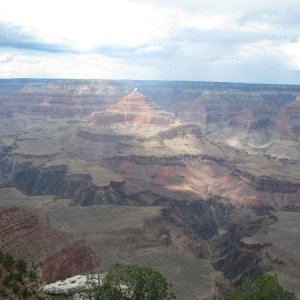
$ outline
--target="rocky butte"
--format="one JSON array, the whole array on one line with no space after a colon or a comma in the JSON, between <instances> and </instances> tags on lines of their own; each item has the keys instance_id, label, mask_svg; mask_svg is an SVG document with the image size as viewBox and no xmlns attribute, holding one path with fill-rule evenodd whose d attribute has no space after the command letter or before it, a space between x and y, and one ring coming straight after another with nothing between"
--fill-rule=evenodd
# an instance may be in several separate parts
<instances>
[{"instance_id":1,"label":"rocky butte","mask_svg":"<svg viewBox=\"0 0 300 300\"><path fill-rule=\"evenodd\" d=\"M133 92L126 96L120 101L110 108L103 112L94 112L88 117L89 121L97 123L122 123L127 122L136 123L140 123L144 125L169 125L174 123L175 119L174 115L163 110L157 105L151 102L149 98L138 92L136 87Z\"/></svg>"},{"instance_id":2,"label":"rocky butte","mask_svg":"<svg viewBox=\"0 0 300 300\"><path fill-rule=\"evenodd\" d=\"M180 82L113 80L24 80L2 81L0 85L0 105L12 113L0 119L0 207L15 206L6 211L18 216L14 222L11 218L2 226L4 247L41 265L50 278L65 277L91 269L99 263L95 255L100 256L104 273L114 262L136 263L156 267L173 283L178 299L210 299L234 285L238 285L247 276L254 277L268 271L277 273L280 281L290 292L299 297L300 293L299 240L300 182L300 127L299 86L196 82ZM45 216L42 221L34 215ZM85 263L82 256L90 258Z\"/></svg>"}]
</instances>

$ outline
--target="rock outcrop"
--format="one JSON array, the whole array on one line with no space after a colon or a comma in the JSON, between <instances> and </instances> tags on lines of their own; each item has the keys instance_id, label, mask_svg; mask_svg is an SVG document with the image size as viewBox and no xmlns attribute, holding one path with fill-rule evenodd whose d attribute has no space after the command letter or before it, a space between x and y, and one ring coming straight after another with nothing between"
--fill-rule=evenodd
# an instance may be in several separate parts
<instances>
[{"instance_id":1,"label":"rock outcrop","mask_svg":"<svg viewBox=\"0 0 300 300\"><path fill-rule=\"evenodd\" d=\"M53 281L72 276L77 274L94 270L100 264L100 260L90 248L81 240L75 240L71 235L51 229L47 223L40 220L35 216L28 212L18 207L4 207L0 209L0 249L5 252L12 254L13 256L21 258L28 263L38 265L42 268L43 274L43 278L47 281Z\"/></svg>"},{"instance_id":2,"label":"rock outcrop","mask_svg":"<svg viewBox=\"0 0 300 300\"><path fill-rule=\"evenodd\" d=\"M295 193L300 190L300 184L299 180L295 179L289 178L290 180L283 179L269 176L260 176L254 173L249 172L235 168L233 172L234 175L242 177L248 184L257 190L262 191L273 193Z\"/></svg>"},{"instance_id":3,"label":"rock outcrop","mask_svg":"<svg viewBox=\"0 0 300 300\"><path fill-rule=\"evenodd\" d=\"M67 279L52 283L45 286L41 289L47 294L54 295L63 295L67 296L76 294L77 293L81 293L87 290L88 286L92 280L96 283L100 282L97 280L102 280L104 274L97 274L93 276L95 279L93 280L85 275L79 275L68 278ZM86 282L89 281L88 283Z\"/></svg>"}]
</instances>

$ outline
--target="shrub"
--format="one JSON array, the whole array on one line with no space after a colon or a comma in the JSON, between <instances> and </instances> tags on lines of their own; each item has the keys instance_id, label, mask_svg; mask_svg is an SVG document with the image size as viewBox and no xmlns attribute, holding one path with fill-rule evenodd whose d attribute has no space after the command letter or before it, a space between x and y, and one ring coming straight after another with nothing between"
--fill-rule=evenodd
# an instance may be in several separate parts
<instances>
[{"instance_id":1,"label":"shrub","mask_svg":"<svg viewBox=\"0 0 300 300\"><path fill-rule=\"evenodd\" d=\"M19 273L26 274L27 272L27 267L26 263L22 260L20 260L22 259L18 260L16 264L16 268Z\"/></svg>"},{"instance_id":2,"label":"shrub","mask_svg":"<svg viewBox=\"0 0 300 300\"><path fill-rule=\"evenodd\" d=\"M226 300L288 300L288 294L279 283L278 280L277 275L264 274L256 279L255 281L247 280L243 282L241 288L237 289L232 289L226 298Z\"/></svg>"},{"instance_id":3,"label":"shrub","mask_svg":"<svg viewBox=\"0 0 300 300\"><path fill-rule=\"evenodd\" d=\"M27 298L30 296L31 296L31 294L27 288L25 287L22 292L22 297L26 299Z\"/></svg>"},{"instance_id":4,"label":"shrub","mask_svg":"<svg viewBox=\"0 0 300 300\"><path fill-rule=\"evenodd\" d=\"M32 282L35 282L37 279L38 278L37 275L36 271L32 270L30 270L28 276L29 276L29 280Z\"/></svg>"},{"instance_id":5,"label":"shrub","mask_svg":"<svg viewBox=\"0 0 300 300\"><path fill-rule=\"evenodd\" d=\"M9 254L5 254L4 258L3 259L3 264L6 269L10 271L11 270L13 269L14 265L14 261L13 257Z\"/></svg>"},{"instance_id":6,"label":"shrub","mask_svg":"<svg viewBox=\"0 0 300 300\"><path fill-rule=\"evenodd\" d=\"M6 276L3 281L3 285L6 286L8 286L14 279L14 277L12 273L10 273L7 275Z\"/></svg>"},{"instance_id":7,"label":"shrub","mask_svg":"<svg viewBox=\"0 0 300 300\"><path fill-rule=\"evenodd\" d=\"M137 265L129 265L117 264L112 266L108 273L104 276L103 280L95 280L95 276L89 280L90 287L88 290L87 295L82 297L82 299L92 299L96 300L100 299L111 300L161 300L176 299L174 293L170 291L171 286L160 272L148 267L144 267Z\"/></svg>"}]
</instances>

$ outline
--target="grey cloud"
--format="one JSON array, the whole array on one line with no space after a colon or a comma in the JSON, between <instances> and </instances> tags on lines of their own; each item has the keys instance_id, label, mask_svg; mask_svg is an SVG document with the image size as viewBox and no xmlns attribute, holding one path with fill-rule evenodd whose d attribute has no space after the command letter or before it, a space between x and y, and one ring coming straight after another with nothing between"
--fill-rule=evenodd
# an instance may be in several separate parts
<instances>
[{"instance_id":1,"label":"grey cloud","mask_svg":"<svg viewBox=\"0 0 300 300\"><path fill-rule=\"evenodd\" d=\"M297 42L297 37L276 33L243 32L239 30L197 30L185 29L176 33L167 40L161 42L156 44L158 50L151 52L144 51L148 46L133 48L103 47L98 47L97 52L109 57L114 57L129 63L147 66L157 66L158 69L164 68L166 70L171 69L171 65L182 64L180 68L188 73L187 66L192 70L197 66L198 69L209 70L215 69L218 64L220 67L220 73L222 73L221 69L225 66L229 69L231 64L233 70L237 68L234 64L240 64L239 69L251 69L251 66L257 65L254 69L270 68L270 66L283 66L283 58L271 52L265 53L263 51L253 54L254 57L240 57L240 50L243 46L254 44L258 42L268 40L273 45L289 42ZM191 72L191 74L197 74L196 70Z\"/></svg>"},{"instance_id":2,"label":"grey cloud","mask_svg":"<svg viewBox=\"0 0 300 300\"><path fill-rule=\"evenodd\" d=\"M47 52L70 52L71 50L65 46L53 44L44 43L32 36L23 32L21 28L3 23L0 23L0 48L10 48L27 50L31 50Z\"/></svg>"},{"instance_id":3,"label":"grey cloud","mask_svg":"<svg viewBox=\"0 0 300 300\"><path fill-rule=\"evenodd\" d=\"M240 19L240 25L247 25L247 23L256 22L263 24L275 25L283 29L288 29L292 30L295 29L299 29L300 25L300 3L295 3L292 1L285 1L282 3L273 3L275 4L268 7L263 7L259 5L254 9L246 11L243 11L242 15Z\"/></svg>"},{"instance_id":4,"label":"grey cloud","mask_svg":"<svg viewBox=\"0 0 300 300\"><path fill-rule=\"evenodd\" d=\"M242 44L249 43L253 43L258 41L267 39L272 40L286 40L285 36L274 35L270 33L268 36L258 33L246 33L236 30L203 30L185 29L176 33L166 40L162 41L157 41L155 45L145 45L140 47L132 48L102 46L94 50L95 53L100 53L106 56L111 57L121 58L132 61L142 61L145 59L168 59L179 55L183 55L190 50L197 50L197 48L210 48L208 54L209 56L217 54L217 56L231 51L236 47ZM148 47L153 47L154 50L148 51ZM288 39L291 40L292 36Z\"/></svg>"},{"instance_id":5,"label":"grey cloud","mask_svg":"<svg viewBox=\"0 0 300 300\"><path fill-rule=\"evenodd\" d=\"M225 60L216 62L209 62L204 59L196 58L192 59L179 57L181 58L176 59L176 65L173 60L163 62L159 70L158 78L169 80L187 80L210 81L233 82L264 83L282 83L299 84L300 80L300 71L294 70L288 70L281 68L275 68L271 67L267 68L254 59L232 61L226 62ZM262 56L260 60L264 60Z\"/></svg>"}]
</instances>

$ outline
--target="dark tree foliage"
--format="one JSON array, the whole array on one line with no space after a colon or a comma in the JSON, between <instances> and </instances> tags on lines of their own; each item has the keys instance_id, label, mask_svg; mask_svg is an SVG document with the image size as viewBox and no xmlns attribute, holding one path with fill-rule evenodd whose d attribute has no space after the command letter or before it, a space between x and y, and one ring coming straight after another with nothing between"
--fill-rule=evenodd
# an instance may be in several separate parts
<instances>
[{"instance_id":1,"label":"dark tree foliage","mask_svg":"<svg viewBox=\"0 0 300 300\"><path fill-rule=\"evenodd\" d=\"M37 279L37 274L34 270L30 270L28 274L29 279L31 282L35 282Z\"/></svg>"},{"instance_id":2,"label":"dark tree foliage","mask_svg":"<svg viewBox=\"0 0 300 300\"><path fill-rule=\"evenodd\" d=\"M12 270L13 266L14 268L14 262L15 264L13 257L9 254L5 254L3 259L3 263L4 267L8 270Z\"/></svg>"},{"instance_id":3,"label":"dark tree foliage","mask_svg":"<svg viewBox=\"0 0 300 300\"><path fill-rule=\"evenodd\" d=\"M27 267L26 263L22 260L18 260L16 263L16 268L18 272L22 274L26 274L27 272Z\"/></svg>"},{"instance_id":4,"label":"dark tree foliage","mask_svg":"<svg viewBox=\"0 0 300 300\"><path fill-rule=\"evenodd\" d=\"M15 281L12 285L12 289L14 293L14 294L18 294L19 290L19 288L16 282Z\"/></svg>"},{"instance_id":5,"label":"dark tree foliage","mask_svg":"<svg viewBox=\"0 0 300 300\"><path fill-rule=\"evenodd\" d=\"M12 273L8 273L10 274L6 275L3 281L3 284L4 286L8 286L14 279L14 274Z\"/></svg>"},{"instance_id":6,"label":"dark tree foliage","mask_svg":"<svg viewBox=\"0 0 300 300\"><path fill-rule=\"evenodd\" d=\"M90 282L90 288L85 299L122 300L163 300L176 299L174 293L170 291L171 286L163 275L159 272L148 267L144 267L137 265L131 265L115 264L110 270L103 279L98 282L92 276Z\"/></svg>"},{"instance_id":7,"label":"dark tree foliage","mask_svg":"<svg viewBox=\"0 0 300 300\"><path fill-rule=\"evenodd\" d=\"M254 281L248 280L244 281L240 289L232 289L229 293L225 299L228 300L289 300L288 294L279 283L276 275L263 274Z\"/></svg>"},{"instance_id":8,"label":"dark tree foliage","mask_svg":"<svg viewBox=\"0 0 300 300\"><path fill-rule=\"evenodd\" d=\"M5 299L13 300L18 299L46 299L44 294L40 291L40 285L39 276L37 270L26 266L28 265L21 259L15 259L9 254L4 254L0 251L0 300Z\"/></svg>"},{"instance_id":9,"label":"dark tree foliage","mask_svg":"<svg viewBox=\"0 0 300 300\"><path fill-rule=\"evenodd\" d=\"M27 288L24 288L22 292L22 297L25 298L29 298L27 297L31 296L31 294Z\"/></svg>"}]
</instances>

